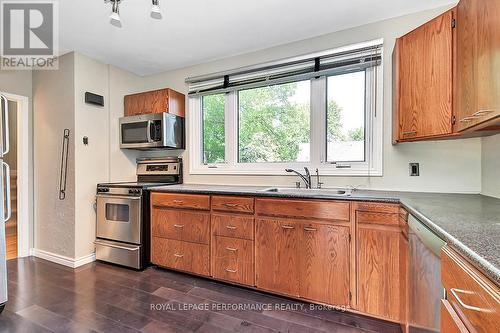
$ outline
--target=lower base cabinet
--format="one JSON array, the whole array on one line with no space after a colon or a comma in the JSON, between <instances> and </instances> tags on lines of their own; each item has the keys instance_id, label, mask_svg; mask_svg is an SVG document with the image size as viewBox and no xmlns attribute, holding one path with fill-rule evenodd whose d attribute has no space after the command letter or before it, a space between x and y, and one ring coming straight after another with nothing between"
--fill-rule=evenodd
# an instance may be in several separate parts
<instances>
[{"instance_id":1,"label":"lower base cabinet","mask_svg":"<svg viewBox=\"0 0 500 333\"><path fill-rule=\"evenodd\" d=\"M403 232L399 221L398 206L386 206L374 204L372 205L360 205L359 210L355 208L355 215L357 232L356 237L357 279L357 310L368 314L394 321L404 323L406 320L407 256L409 243Z\"/></svg>"},{"instance_id":2,"label":"lower base cabinet","mask_svg":"<svg viewBox=\"0 0 500 333\"><path fill-rule=\"evenodd\" d=\"M274 291L292 296L316 301L333 305L349 305L350 287L349 227L318 223L273 219L256 219L256 286L262 289Z\"/></svg>"},{"instance_id":3,"label":"lower base cabinet","mask_svg":"<svg viewBox=\"0 0 500 333\"><path fill-rule=\"evenodd\" d=\"M253 252L254 242L251 240L234 238L219 236L215 236L213 240L214 241L213 254L213 274L214 278L251 286L254 286L254 250Z\"/></svg>"},{"instance_id":4,"label":"lower base cabinet","mask_svg":"<svg viewBox=\"0 0 500 333\"><path fill-rule=\"evenodd\" d=\"M206 276L210 276L210 249L209 245L174 240L153 236L151 240L151 245L152 249L151 254L151 262L157 265Z\"/></svg>"}]
</instances>

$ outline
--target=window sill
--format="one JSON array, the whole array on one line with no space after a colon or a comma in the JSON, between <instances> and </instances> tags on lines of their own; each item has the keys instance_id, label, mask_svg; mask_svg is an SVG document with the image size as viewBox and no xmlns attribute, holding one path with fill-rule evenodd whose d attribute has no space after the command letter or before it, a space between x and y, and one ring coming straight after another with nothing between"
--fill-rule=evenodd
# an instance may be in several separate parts
<instances>
[{"instance_id":1,"label":"window sill","mask_svg":"<svg viewBox=\"0 0 500 333\"><path fill-rule=\"evenodd\" d=\"M229 175L252 176L295 176L295 175L285 172L284 169L242 169L226 168L222 167L212 168L192 168L188 171L190 175ZM346 169L324 168L319 168L319 172L320 176L334 176L343 177L341 176L350 177L358 176L367 177L379 177L383 176L382 170L370 169L372 170L360 169ZM289 166L300 172L303 172L303 167L297 167ZM314 176L315 167L309 167L312 176Z\"/></svg>"}]
</instances>

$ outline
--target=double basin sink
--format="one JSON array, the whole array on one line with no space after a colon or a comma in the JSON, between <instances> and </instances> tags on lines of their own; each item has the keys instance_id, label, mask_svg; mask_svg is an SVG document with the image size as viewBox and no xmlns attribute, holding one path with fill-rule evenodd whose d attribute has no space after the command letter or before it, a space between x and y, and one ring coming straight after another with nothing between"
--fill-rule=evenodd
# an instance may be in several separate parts
<instances>
[{"instance_id":1,"label":"double basin sink","mask_svg":"<svg viewBox=\"0 0 500 333\"><path fill-rule=\"evenodd\" d=\"M295 188L287 188L273 187L262 190L262 192L273 193L277 193L295 195L300 194L304 195L304 194L316 196L336 196L340 197L345 196L349 196L353 193L351 189L317 189Z\"/></svg>"}]
</instances>

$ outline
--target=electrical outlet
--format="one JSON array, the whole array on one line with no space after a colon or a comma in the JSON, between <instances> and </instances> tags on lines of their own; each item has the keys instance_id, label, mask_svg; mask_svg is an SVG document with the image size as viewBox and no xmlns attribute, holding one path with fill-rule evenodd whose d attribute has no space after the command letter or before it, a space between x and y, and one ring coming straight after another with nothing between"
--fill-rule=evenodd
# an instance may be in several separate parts
<instances>
[{"instance_id":1,"label":"electrical outlet","mask_svg":"<svg viewBox=\"0 0 500 333\"><path fill-rule=\"evenodd\" d=\"M412 176L419 176L419 163L409 163L409 175Z\"/></svg>"}]
</instances>

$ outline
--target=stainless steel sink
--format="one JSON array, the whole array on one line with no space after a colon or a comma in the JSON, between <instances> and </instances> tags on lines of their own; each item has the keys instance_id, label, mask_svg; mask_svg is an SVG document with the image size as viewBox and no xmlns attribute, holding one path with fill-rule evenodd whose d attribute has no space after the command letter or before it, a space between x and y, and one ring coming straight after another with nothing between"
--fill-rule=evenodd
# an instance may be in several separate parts
<instances>
[{"instance_id":1,"label":"stainless steel sink","mask_svg":"<svg viewBox=\"0 0 500 333\"><path fill-rule=\"evenodd\" d=\"M290 195L297 194L305 194L317 196L349 196L352 194L352 190L348 189L315 189L289 188L274 187L268 188L263 190L263 192L273 193L292 194Z\"/></svg>"}]
</instances>

